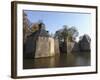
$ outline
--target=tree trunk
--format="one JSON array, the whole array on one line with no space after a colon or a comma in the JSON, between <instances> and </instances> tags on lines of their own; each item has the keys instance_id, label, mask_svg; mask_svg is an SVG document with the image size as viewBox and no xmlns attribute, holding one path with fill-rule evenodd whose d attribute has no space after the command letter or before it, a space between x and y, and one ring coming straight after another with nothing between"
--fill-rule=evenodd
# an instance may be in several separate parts
<instances>
[{"instance_id":1,"label":"tree trunk","mask_svg":"<svg viewBox=\"0 0 100 80\"><path fill-rule=\"evenodd\" d=\"M67 55L67 40L66 42L67 38L64 38L64 51Z\"/></svg>"}]
</instances>

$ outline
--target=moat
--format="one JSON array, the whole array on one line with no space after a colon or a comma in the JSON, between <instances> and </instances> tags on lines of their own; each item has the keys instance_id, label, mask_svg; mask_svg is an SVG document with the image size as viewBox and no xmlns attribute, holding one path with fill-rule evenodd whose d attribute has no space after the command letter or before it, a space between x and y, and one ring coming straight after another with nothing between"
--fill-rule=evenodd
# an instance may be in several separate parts
<instances>
[{"instance_id":1,"label":"moat","mask_svg":"<svg viewBox=\"0 0 100 80\"><path fill-rule=\"evenodd\" d=\"M90 66L91 64L91 57L90 52L82 52L80 53L69 53L67 54L63 53L59 55L57 55L50 57L37 58L33 59L23 59L23 69L27 69L40 68L48 68L63 67L73 67L86 66Z\"/></svg>"}]
</instances>

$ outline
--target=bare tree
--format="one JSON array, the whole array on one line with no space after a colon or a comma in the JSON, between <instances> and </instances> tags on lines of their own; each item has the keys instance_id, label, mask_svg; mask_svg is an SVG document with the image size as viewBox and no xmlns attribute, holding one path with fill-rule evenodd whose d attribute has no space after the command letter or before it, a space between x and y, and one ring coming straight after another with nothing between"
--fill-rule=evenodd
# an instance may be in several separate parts
<instances>
[{"instance_id":1,"label":"bare tree","mask_svg":"<svg viewBox=\"0 0 100 80\"><path fill-rule=\"evenodd\" d=\"M24 12L23 15L23 31L24 43L26 41L27 37L30 33L31 32L30 27L31 23L28 18L27 14Z\"/></svg>"}]
</instances>

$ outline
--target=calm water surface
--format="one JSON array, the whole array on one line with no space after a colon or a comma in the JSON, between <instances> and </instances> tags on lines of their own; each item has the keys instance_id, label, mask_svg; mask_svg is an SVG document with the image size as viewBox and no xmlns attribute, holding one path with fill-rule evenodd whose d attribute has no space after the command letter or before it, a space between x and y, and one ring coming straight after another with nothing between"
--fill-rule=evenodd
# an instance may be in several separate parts
<instances>
[{"instance_id":1,"label":"calm water surface","mask_svg":"<svg viewBox=\"0 0 100 80\"><path fill-rule=\"evenodd\" d=\"M62 67L67 67L82 66L90 66L91 61L89 60L91 60L90 57L90 52L82 52L80 53L67 53L69 54L62 53L62 54L50 57L43 58L31 59L24 59L23 62L23 68L25 69L40 68L47 68Z\"/></svg>"}]
</instances>

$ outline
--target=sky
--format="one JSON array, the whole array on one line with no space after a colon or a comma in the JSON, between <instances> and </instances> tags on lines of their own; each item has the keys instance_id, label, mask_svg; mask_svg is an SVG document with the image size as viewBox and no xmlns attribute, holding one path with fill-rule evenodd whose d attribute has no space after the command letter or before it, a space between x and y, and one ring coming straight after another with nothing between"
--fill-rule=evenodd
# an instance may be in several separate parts
<instances>
[{"instance_id":1,"label":"sky","mask_svg":"<svg viewBox=\"0 0 100 80\"><path fill-rule=\"evenodd\" d=\"M67 25L69 27L75 26L79 33L79 36L77 37L77 41L80 35L81 36L85 34L88 34L91 38L90 34L91 35L90 29L91 27L91 14L87 13L82 13L68 12L61 12L47 11L33 11L35 10L32 11L28 10L24 10L24 11L27 15L29 20L33 23L38 22L40 20L42 20L44 23L46 27L46 31L47 29L51 35L52 32L53 34L58 30L64 27L63 26L63 25Z\"/></svg>"}]
</instances>

